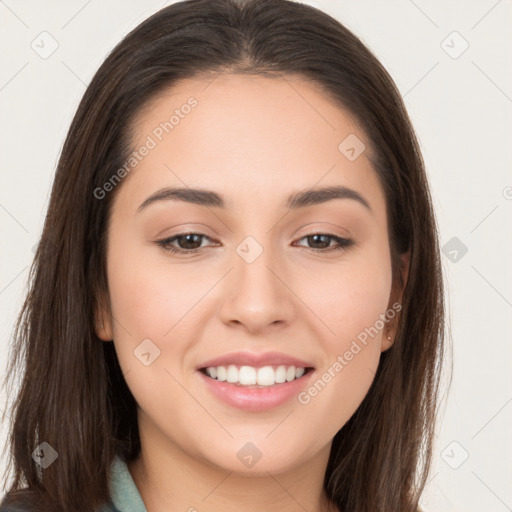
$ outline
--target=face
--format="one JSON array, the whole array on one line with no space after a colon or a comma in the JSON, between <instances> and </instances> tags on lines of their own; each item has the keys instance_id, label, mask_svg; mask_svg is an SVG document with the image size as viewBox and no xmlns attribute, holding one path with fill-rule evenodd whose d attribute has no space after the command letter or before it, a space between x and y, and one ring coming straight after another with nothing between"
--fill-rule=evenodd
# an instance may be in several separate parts
<instances>
[{"instance_id":1,"label":"face","mask_svg":"<svg viewBox=\"0 0 512 512\"><path fill-rule=\"evenodd\" d=\"M102 339L113 341L127 383L138 404L141 437L159 444L161 450L178 450L205 464L235 472L281 472L306 462L329 449L332 438L358 408L372 383L382 351L388 349L398 308L393 294L385 196L368 158L369 141L348 113L329 101L319 87L299 78L276 79L226 74L207 80L186 80L157 96L133 124L133 145L141 157L118 187L112 207L107 252L109 312L98 312L105 327L97 332ZM331 186L331 194L301 195ZM191 193L198 188L208 194ZM170 188L185 189L171 194Z\"/></svg>"}]
</instances>

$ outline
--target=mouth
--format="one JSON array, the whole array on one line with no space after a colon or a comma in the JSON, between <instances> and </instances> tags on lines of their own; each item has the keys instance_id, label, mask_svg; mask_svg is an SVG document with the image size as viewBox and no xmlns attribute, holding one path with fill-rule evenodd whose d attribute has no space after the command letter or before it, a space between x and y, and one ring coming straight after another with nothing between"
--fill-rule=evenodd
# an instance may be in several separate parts
<instances>
[{"instance_id":1,"label":"mouth","mask_svg":"<svg viewBox=\"0 0 512 512\"><path fill-rule=\"evenodd\" d=\"M298 399L299 394L308 386L316 374L313 367L306 367L286 365L256 367L231 365L225 366L210 366L199 368L196 373L199 377L208 393L224 404L234 408L253 413L262 413L290 403L294 398Z\"/></svg>"},{"instance_id":2,"label":"mouth","mask_svg":"<svg viewBox=\"0 0 512 512\"><path fill-rule=\"evenodd\" d=\"M268 388L295 381L300 379L312 372L315 368L290 365L267 365L258 367L245 365L232 365L224 365L203 367L199 369L202 374L215 381L228 383L238 387L255 389Z\"/></svg>"},{"instance_id":3,"label":"mouth","mask_svg":"<svg viewBox=\"0 0 512 512\"><path fill-rule=\"evenodd\" d=\"M310 361L298 358L293 355L280 352L270 351L257 353L253 351L230 352L202 362L195 369L207 392L221 402L231 407L254 412L263 412L277 407L286 405L308 385L316 374L315 368Z\"/></svg>"}]
</instances>

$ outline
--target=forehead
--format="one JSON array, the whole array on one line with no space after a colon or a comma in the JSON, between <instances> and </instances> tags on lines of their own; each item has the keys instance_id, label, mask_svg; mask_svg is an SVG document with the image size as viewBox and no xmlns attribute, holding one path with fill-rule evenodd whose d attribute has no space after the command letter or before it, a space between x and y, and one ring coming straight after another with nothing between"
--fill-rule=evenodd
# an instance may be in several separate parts
<instances>
[{"instance_id":1,"label":"forehead","mask_svg":"<svg viewBox=\"0 0 512 512\"><path fill-rule=\"evenodd\" d=\"M355 118L341 105L333 101L330 96L318 83L296 75L271 78L266 76L224 73L213 77L182 80L162 91L148 101L143 109L135 118L132 124L132 132L135 136L150 133L156 128L155 123L167 122L173 113L180 114L180 109L192 98L197 101L197 106L174 121L182 125L182 129L177 131L177 123L172 130L173 137L179 137L184 125L197 131L199 137L203 128L211 129L207 139L203 137L202 143L216 145L220 142L234 146L246 136L259 136L271 140L275 143L284 142L294 135L308 137L313 143L324 137L327 146L331 141L329 135L341 136L345 133L356 133L364 138ZM277 133L278 139L272 139ZM237 134L231 138L226 136Z\"/></svg>"},{"instance_id":2,"label":"forehead","mask_svg":"<svg viewBox=\"0 0 512 512\"><path fill-rule=\"evenodd\" d=\"M140 148L151 139L153 147L137 166L127 181L132 182L130 195L139 198L163 186L175 185L216 189L221 188L225 196L237 198L244 190L269 197L274 194L287 195L295 188L343 184L374 196L372 201L385 202L377 177L369 159L370 144L364 132L358 127L357 120L345 109L333 101L318 84L302 77L288 76L272 78L253 75L222 74L208 78L183 80L166 89L150 100L131 125L133 150ZM367 147L357 159L351 161L344 152L346 140L363 144Z\"/></svg>"}]
</instances>

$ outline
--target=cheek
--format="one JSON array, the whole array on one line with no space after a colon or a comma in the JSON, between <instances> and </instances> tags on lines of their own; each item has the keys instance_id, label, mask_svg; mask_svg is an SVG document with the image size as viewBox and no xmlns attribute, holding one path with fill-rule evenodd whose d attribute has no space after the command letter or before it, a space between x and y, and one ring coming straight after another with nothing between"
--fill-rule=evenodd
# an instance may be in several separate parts
<instances>
[{"instance_id":1,"label":"cheek","mask_svg":"<svg viewBox=\"0 0 512 512\"><path fill-rule=\"evenodd\" d=\"M313 279L304 280L300 293L304 301L319 318L317 336L322 345L322 351L326 356L311 387L299 398L299 402L308 407L314 407L319 414L329 418L334 432L350 418L366 395L374 378L379 363L383 330L392 317L387 310L391 288L391 263L382 256L378 258L369 258L326 273L316 272Z\"/></svg>"},{"instance_id":2,"label":"cheek","mask_svg":"<svg viewBox=\"0 0 512 512\"><path fill-rule=\"evenodd\" d=\"M389 259L382 256L363 258L327 269L313 268L303 275L307 276L297 282L298 295L320 321L319 325L323 325L320 338L326 343L329 354L349 349L350 341L375 326L381 331L383 327L380 315L385 314L388 304L392 285L391 266Z\"/></svg>"},{"instance_id":3,"label":"cheek","mask_svg":"<svg viewBox=\"0 0 512 512\"><path fill-rule=\"evenodd\" d=\"M112 237L113 250L110 255L108 270L110 299L114 321L113 334L118 359L129 386L138 403L156 406L163 396L154 393L155 389L167 389L180 397L182 391L172 376L181 380L189 349L199 337L207 299L208 291L212 289L222 276L222 271L217 272L205 265L201 271L193 263L182 268L174 267L163 257L153 258L147 256L147 248L124 246Z\"/></svg>"},{"instance_id":4,"label":"cheek","mask_svg":"<svg viewBox=\"0 0 512 512\"><path fill-rule=\"evenodd\" d=\"M216 276L185 270L180 271L169 269L169 264L153 261L149 258L137 258L137 250L129 250L130 258L123 257L122 250L116 249L112 256L108 269L109 275L109 288L113 314L117 321L114 326L114 332L123 337L123 331L120 324L137 338L148 338L163 339L174 327L194 306L215 282Z\"/></svg>"},{"instance_id":5,"label":"cheek","mask_svg":"<svg viewBox=\"0 0 512 512\"><path fill-rule=\"evenodd\" d=\"M136 401L144 411L164 415L160 420L165 422L167 412L187 405L187 396L173 377L181 381L180 368L188 347L188 339L185 331L190 327L189 318L194 315L187 315L199 301L207 282L199 283L190 282L191 275L167 272L155 265L147 265L148 261L137 260L135 251L129 251L129 259L116 251L112 256L112 263L109 267L109 287L112 311L114 319L113 337L117 356L128 386Z\"/></svg>"},{"instance_id":6,"label":"cheek","mask_svg":"<svg viewBox=\"0 0 512 512\"><path fill-rule=\"evenodd\" d=\"M170 368L169 363L184 350L173 337L174 327L186 313L195 298L192 292L193 286L184 286L179 275L173 275L172 281L162 270L142 257L144 250L129 244L129 237L124 238L112 236L107 269L111 308L113 319L113 337L118 359L132 392L137 399L143 396L150 400L155 389L162 389L162 383L157 380L166 374L162 368Z\"/></svg>"}]
</instances>

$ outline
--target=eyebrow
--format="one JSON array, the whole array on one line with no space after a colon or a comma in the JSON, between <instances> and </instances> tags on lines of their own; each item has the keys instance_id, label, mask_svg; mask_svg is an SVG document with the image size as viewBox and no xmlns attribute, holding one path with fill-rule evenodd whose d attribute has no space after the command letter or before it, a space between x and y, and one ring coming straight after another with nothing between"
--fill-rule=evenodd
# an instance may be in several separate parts
<instances>
[{"instance_id":1,"label":"eyebrow","mask_svg":"<svg viewBox=\"0 0 512 512\"><path fill-rule=\"evenodd\" d=\"M289 209L297 209L309 206L321 204L334 199L350 199L358 202L371 212L372 210L367 200L358 191L342 186L330 186L319 188L309 189L293 193L287 197L284 206ZM223 196L216 192L209 190L194 188L167 187L157 191L146 199L138 208L137 213L139 213L145 209L150 205L162 201L173 200L182 201L207 207L226 208L228 203Z\"/></svg>"}]
</instances>

